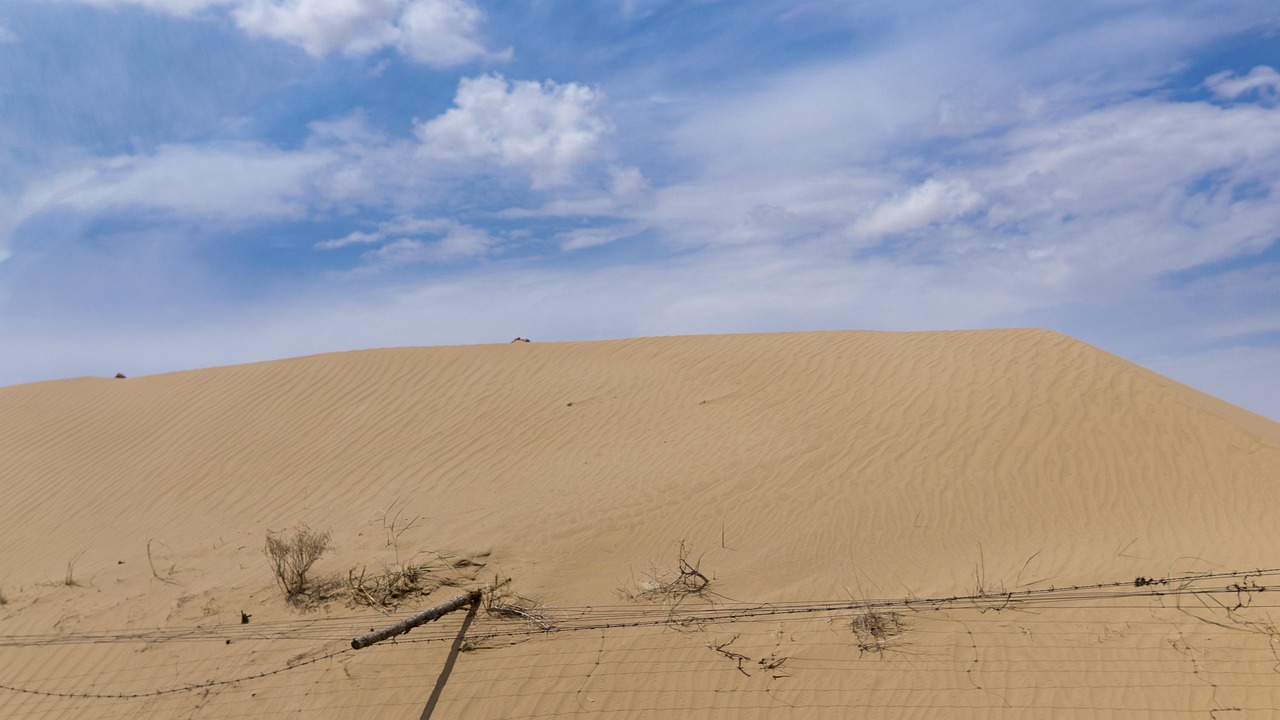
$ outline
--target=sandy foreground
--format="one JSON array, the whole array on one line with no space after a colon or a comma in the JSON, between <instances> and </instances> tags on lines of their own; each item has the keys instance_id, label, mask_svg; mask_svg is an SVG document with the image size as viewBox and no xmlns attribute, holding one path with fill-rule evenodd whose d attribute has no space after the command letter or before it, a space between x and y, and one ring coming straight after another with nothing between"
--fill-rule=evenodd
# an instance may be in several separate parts
<instances>
[{"instance_id":1,"label":"sandy foreground","mask_svg":"<svg viewBox=\"0 0 1280 720\"><path fill-rule=\"evenodd\" d=\"M1070 338L1041 330L918 333L829 332L373 350L126 379L87 378L0 388L0 717L5 718L749 718L1269 718L1280 705L1280 482L1280 426ZM302 523L332 531L333 548L311 570L319 586L303 609L287 604L263 553L266 534ZM497 580L490 605L451 615L387 643L352 651L352 637ZM426 565L403 605L384 611L352 602L350 577ZM710 582L700 593L659 592L679 578L681 544L687 564Z\"/></svg>"}]
</instances>

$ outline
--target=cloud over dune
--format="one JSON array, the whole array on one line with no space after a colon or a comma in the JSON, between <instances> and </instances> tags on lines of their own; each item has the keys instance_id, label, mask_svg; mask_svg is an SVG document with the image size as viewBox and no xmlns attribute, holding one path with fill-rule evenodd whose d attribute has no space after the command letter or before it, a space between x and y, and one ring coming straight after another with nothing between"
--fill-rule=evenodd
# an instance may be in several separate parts
<instances>
[{"instance_id":1,"label":"cloud over dune","mask_svg":"<svg viewBox=\"0 0 1280 720\"><path fill-rule=\"evenodd\" d=\"M488 326L566 339L642 334L860 327L888 329L1048 326L1139 360L1159 357L1184 377L1210 378L1215 361L1259 376L1278 343L1268 309L1279 305L1280 215L1280 76L1270 40L1280 25L1274 2L1032 2L796 4L770 2L495 3L478 0L62 0L10 4L0 18L18 41L0 45L0 179L0 331L61 362L69 336L162 370L197 361L167 340L175 332L229 361L228 343L199 344L198 336L227 330L173 319L214 307L261 337L241 347L274 355L420 341L484 341ZM18 361L0 380L39 377L52 361ZM39 51L77 28L76 46ZM141 324L100 325L106 312Z\"/></svg>"}]
</instances>

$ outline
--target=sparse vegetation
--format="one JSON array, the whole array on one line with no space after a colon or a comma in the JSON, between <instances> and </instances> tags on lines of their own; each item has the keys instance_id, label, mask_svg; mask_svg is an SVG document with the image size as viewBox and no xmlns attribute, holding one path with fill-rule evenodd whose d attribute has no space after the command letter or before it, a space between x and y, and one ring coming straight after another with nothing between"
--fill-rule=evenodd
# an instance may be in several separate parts
<instances>
[{"instance_id":1,"label":"sparse vegetation","mask_svg":"<svg viewBox=\"0 0 1280 720\"><path fill-rule=\"evenodd\" d=\"M487 614L497 617L523 620L531 626L544 630L550 630L553 625L552 619L546 614L546 610L537 601L518 595L511 590L511 578L502 579L496 574L493 583L482 591L481 599L482 605Z\"/></svg>"},{"instance_id":2,"label":"sparse vegetation","mask_svg":"<svg viewBox=\"0 0 1280 720\"><path fill-rule=\"evenodd\" d=\"M736 669L745 676L749 677L752 675L743 667L745 662L750 664L751 660L748 656L726 649L739 639L740 635L735 635L730 639L724 643L708 642L705 647L736 663Z\"/></svg>"},{"instance_id":3,"label":"sparse vegetation","mask_svg":"<svg viewBox=\"0 0 1280 720\"><path fill-rule=\"evenodd\" d=\"M696 560L692 560L690 551L683 540L678 543L676 569L663 571L653 568L647 576L633 580L630 586L621 587L617 591L621 598L636 601L646 600L651 601L658 600L677 605L685 598L691 596L706 597L712 581L700 570L701 556Z\"/></svg>"},{"instance_id":4,"label":"sparse vegetation","mask_svg":"<svg viewBox=\"0 0 1280 720\"><path fill-rule=\"evenodd\" d=\"M84 553L84 550L69 559L66 565L63 585L68 586L78 586L79 582L74 578L74 568L75 564Z\"/></svg>"},{"instance_id":5,"label":"sparse vegetation","mask_svg":"<svg viewBox=\"0 0 1280 720\"><path fill-rule=\"evenodd\" d=\"M381 566L381 572L370 573L366 565L348 570L346 585L352 604L372 607L384 611L391 610L414 597L427 595L441 586L458 585L463 580L474 579L474 574L459 572L464 569L483 567L483 563L464 557L455 557L432 551L419 551L406 561L401 559L401 536L422 524L422 515L407 515L405 501L397 500L383 510L379 511L371 522L380 524L385 536L385 547L393 548L394 558L391 562L378 561Z\"/></svg>"},{"instance_id":6,"label":"sparse vegetation","mask_svg":"<svg viewBox=\"0 0 1280 720\"><path fill-rule=\"evenodd\" d=\"M147 547L147 554L149 566L154 578L168 584L175 584L178 582L173 580L172 576L176 568L171 564L163 578L157 571L154 562L152 551L152 543L158 543L168 549L168 545L163 542L153 538L148 540Z\"/></svg>"},{"instance_id":7,"label":"sparse vegetation","mask_svg":"<svg viewBox=\"0 0 1280 720\"><path fill-rule=\"evenodd\" d=\"M451 584L448 579L442 579L437 573L453 565L440 554L431 554L430 559L414 560L404 563L383 564L381 573L369 574L366 566L361 566L358 576L355 568L351 568L348 573L347 586L353 603L385 610L394 609L411 596L428 594L442 585Z\"/></svg>"},{"instance_id":8,"label":"sparse vegetation","mask_svg":"<svg viewBox=\"0 0 1280 720\"><path fill-rule=\"evenodd\" d=\"M274 576L287 597L292 600L306 593L309 587L308 573L313 564L330 549L331 531L314 531L306 523L300 523L291 534L268 532L264 550L270 562Z\"/></svg>"},{"instance_id":9,"label":"sparse vegetation","mask_svg":"<svg viewBox=\"0 0 1280 720\"><path fill-rule=\"evenodd\" d=\"M396 560L399 561L399 539L405 533L421 524L422 515L414 515L411 519L405 516L406 501L397 500L389 505L387 509L379 512L377 518L380 522L386 534L386 547L393 547L397 555Z\"/></svg>"},{"instance_id":10,"label":"sparse vegetation","mask_svg":"<svg viewBox=\"0 0 1280 720\"><path fill-rule=\"evenodd\" d=\"M896 646L899 639L907 630L900 613L868 606L853 616L851 625L859 650L863 653L872 652L880 655Z\"/></svg>"}]
</instances>

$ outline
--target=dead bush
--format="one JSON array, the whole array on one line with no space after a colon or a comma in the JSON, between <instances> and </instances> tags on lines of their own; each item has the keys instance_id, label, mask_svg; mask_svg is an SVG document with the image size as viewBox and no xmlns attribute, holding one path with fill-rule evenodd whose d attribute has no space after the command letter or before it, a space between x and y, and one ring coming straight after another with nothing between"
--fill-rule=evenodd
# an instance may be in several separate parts
<instances>
[{"instance_id":1,"label":"dead bush","mask_svg":"<svg viewBox=\"0 0 1280 720\"><path fill-rule=\"evenodd\" d=\"M270 562L273 573L287 598L293 599L307 592L309 584L308 573L313 564L330 549L331 531L313 531L306 523L301 523L289 534L268 532L264 550Z\"/></svg>"},{"instance_id":2,"label":"dead bush","mask_svg":"<svg viewBox=\"0 0 1280 720\"><path fill-rule=\"evenodd\" d=\"M700 570L701 556L696 560L690 560L690 551L682 540L678 544L676 569L663 571L655 568L647 576L632 580L632 585L619 588L617 592L621 598L635 601L646 600L650 601L658 600L677 605L686 597L693 596L706 597L712 581Z\"/></svg>"},{"instance_id":3,"label":"dead bush","mask_svg":"<svg viewBox=\"0 0 1280 720\"><path fill-rule=\"evenodd\" d=\"M851 626L856 638L858 648L864 653L871 652L881 655L898 644L898 639L906 632L907 628L899 612L879 610L873 607L867 607L854 616L851 622Z\"/></svg>"}]
</instances>

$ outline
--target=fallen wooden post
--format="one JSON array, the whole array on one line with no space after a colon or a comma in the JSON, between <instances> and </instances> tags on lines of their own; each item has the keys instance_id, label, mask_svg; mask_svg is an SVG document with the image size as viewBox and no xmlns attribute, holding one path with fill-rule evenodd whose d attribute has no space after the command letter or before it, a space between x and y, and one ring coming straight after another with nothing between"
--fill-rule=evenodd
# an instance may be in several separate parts
<instances>
[{"instance_id":1,"label":"fallen wooden post","mask_svg":"<svg viewBox=\"0 0 1280 720\"><path fill-rule=\"evenodd\" d=\"M449 613L479 602L481 595L480 590L473 590L464 595L459 596L449 601L430 608L386 628L363 635L352 640L351 645L353 649L360 649L403 633L407 632L415 627L437 619Z\"/></svg>"}]
</instances>

